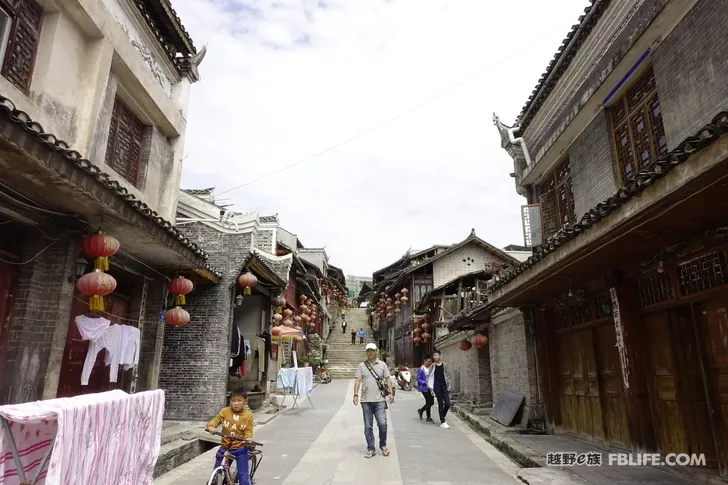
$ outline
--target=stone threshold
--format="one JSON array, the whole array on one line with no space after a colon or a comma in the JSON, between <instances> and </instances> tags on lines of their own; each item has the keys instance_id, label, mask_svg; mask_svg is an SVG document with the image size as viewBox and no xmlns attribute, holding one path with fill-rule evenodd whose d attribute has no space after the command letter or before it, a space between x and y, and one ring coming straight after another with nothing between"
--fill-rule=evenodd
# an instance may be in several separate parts
<instances>
[{"instance_id":1,"label":"stone threshold","mask_svg":"<svg viewBox=\"0 0 728 485\"><path fill-rule=\"evenodd\" d=\"M542 431L530 430L520 426L506 427L484 415L479 415L470 410L471 406L453 402L451 410L472 427L487 441L524 468L543 468L544 470L565 471L576 478L584 480L583 476L569 467L546 467L545 450L538 451L520 441L533 442L540 440L550 444L554 451L567 451L559 448L559 445L568 447L570 451L595 451L603 453L614 452L630 452L622 450L609 450L594 443L568 436L547 434ZM618 468L622 475L647 472L667 473L666 478L673 477L677 480L669 483L684 484L706 483L718 485L728 485L728 477L719 477L715 471L687 467L622 466ZM594 470L612 468L606 465L600 467L589 467ZM598 483L625 483L609 480L602 480ZM526 483L532 483L523 477L518 477ZM642 483L638 480L631 483Z\"/></svg>"}]
</instances>

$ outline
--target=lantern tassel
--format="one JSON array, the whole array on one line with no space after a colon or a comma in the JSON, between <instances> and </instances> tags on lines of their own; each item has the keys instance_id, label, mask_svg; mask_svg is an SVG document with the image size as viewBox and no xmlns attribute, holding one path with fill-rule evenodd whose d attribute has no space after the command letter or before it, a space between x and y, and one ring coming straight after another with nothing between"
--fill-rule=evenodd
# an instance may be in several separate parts
<instances>
[{"instance_id":1,"label":"lantern tassel","mask_svg":"<svg viewBox=\"0 0 728 485\"><path fill-rule=\"evenodd\" d=\"M276 308L274 313L278 314L282 314L282 307L278 307Z\"/></svg>"},{"instance_id":2,"label":"lantern tassel","mask_svg":"<svg viewBox=\"0 0 728 485\"><path fill-rule=\"evenodd\" d=\"M244 289L244 295L251 295L251 288L246 286Z\"/></svg>"},{"instance_id":3,"label":"lantern tassel","mask_svg":"<svg viewBox=\"0 0 728 485\"><path fill-rule=\"evenodd\" d=\"M103 297L104 296L94 295L90 297L89 302L89 306L91 311L103 311L105 310Z\"/></svg>"},{"instance_id":4,"label":"lantern tassel","mask_svg":"<svg viewBox=\"0 0 728 485\"><path fill-rule=\"evenodd\" d=\"M175 300L176 306L178 306L185 305L186 303L185 295L181 294L177 294Z\"/></svg>"},{"instance_id":5,"label":"lantern tassel","mask_svg":"<svg viewBox=\"0 0 728 485\"><path fill-rule=\"evenodd\" d=\"M95 269L98 270L103 271L105 272L109 270L109 265L108 258L103 256L95 259Z\"/></svg>"}]
</instances>

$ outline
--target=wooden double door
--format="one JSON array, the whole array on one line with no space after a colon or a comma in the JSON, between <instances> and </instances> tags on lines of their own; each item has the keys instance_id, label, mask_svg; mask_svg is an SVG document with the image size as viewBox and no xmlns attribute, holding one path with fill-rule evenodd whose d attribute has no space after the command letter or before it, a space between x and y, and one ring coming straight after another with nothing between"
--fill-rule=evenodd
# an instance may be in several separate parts
<instances>
[{"instance_id":1,"label":"wooden double door","mask_svg":"<svg viewBox=\"0 0 728 485\"><path fill-rule=\"evenodd\" d=\"M560 373L559 400L562 429L567 433L593 440L599 441L618 448L630 448L629 428L624 397L624 389L613 321L606 319L581 329L575 326L566 332L556 336L559 357L558 372Z\"/></svg>"},{"instance_id":2,"label":"wooden double door","mask_svg":"<svg viewBox=\"0 0 728 485\"><path fill-rule=\"evenodd\" d=\"M644 320L645 330L649 334L647 361L651 403L657 447L661 453L696 453L705 455L707 467L718 467L720 460L723 469L728 459L728 296L647 315Z\"/></svg>"}]
</instances>

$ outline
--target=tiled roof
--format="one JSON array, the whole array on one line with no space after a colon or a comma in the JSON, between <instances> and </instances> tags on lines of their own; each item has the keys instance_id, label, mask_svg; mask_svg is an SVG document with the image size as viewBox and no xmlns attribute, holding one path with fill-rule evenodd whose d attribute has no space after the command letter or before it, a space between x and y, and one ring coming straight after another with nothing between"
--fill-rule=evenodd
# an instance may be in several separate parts
<instances>
[{"instance_id":1,"label":"tiled roof","mask_svg":"<svg viewBox=\"0 0 728 485\"><path fill-rule=\"evenodd\" d=\"M278 219L277 215L274 215L270 216L260 216L259 219L261 223L274 223L278 221Z\"/></svg>"},{"instance_id":2,"label":"tiled roof","mask_svg":"<svg viewBox=\"0 0 728 485\"><path fill-rule=\"evenodd\" d=\"M591 0L591 4L585 8L584 14L579 17L579 23L573 26L539 80L518 117L516 123L520 128L521 134L525 131L529 124L572 61L584 41L589 35L592 29L598 22L602 14L610 4L611 0Z\"/></svg>"},{"instance_id":3,"label":"tiled roof","mask_svg":"<svg viewBox=\"0 0 728 485\"><path fill-rule=\"evenodd\" d=\"M598 204L586 213L575 226L564 226L552 236L547 239L544 244L535 250L532 256L509 272L492 286L492 291L499 289L519 275L525 272L554 251L569 241L574 239L633 198L640 195L647 187L657 180L663 177L674 168L688 160L692 156L705 148L724 134L728 133L728 111L722 111L717 114L710 123L701 128L696 134L685 139L678 147L674 149L664 157L653 164L651 168L639 172L634 180L630 182L605 201Z\"/></svg>"},{"instance_id":4,"label":"tiled roof","mask_svg":"<svg viewBox=\"0 0 728 485\"><path fill-rule=\"evenodd\" d=\"M79 169L85 172L146 218L151 220L179 241L182 246L190 250L198 256L208 260L208 254L199 247L182 233L170 222L160 216L145 203L138 199L118 182L82 156L78 151L71 149L68 143L45 131L39 123L32 120L27 113L17 109L13 102L0 94L0 113L5 116L31 134L42 144L61 154L70 162ZM222 273L214 269L207 263L204 267L220 279Z\"/></svg>"},{"instance_id":5,"label":"tiled roof","mask_svg":"<svg viewBox=\"0 0 728 485\"><path fill-rule=\"evenodd\" d=\"M180 72L184 72L186 68L185 60L198 53L191 38L169 0L133 0L136 6L155 37L169 58Z\"/></svg>"},{"instance_id":6,"label":"tiled roof","mask_svg":"<svg viewBox=\"0 0 728 485\"><path fill-rule=\"evenodd\" d=\"M215 189L215 187L210 187L212 188L200 189L181 189L185 192L191 195L202 196L208 196L212 195Z\"/></svg>"}]
</instances>

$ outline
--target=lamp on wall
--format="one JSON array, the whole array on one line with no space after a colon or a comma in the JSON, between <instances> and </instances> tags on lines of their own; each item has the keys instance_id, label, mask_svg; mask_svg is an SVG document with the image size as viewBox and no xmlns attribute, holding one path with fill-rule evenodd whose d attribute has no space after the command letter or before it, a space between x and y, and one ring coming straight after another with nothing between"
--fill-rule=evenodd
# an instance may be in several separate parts
<instances>
[{"instance_id":1,"label":"lamp on wall","mask_svg":"<svg viewBox=\"0 0 728 485\"><path fill-rule=\"evenodd\" d=\"M74 273L68 277L68 281L73 282L77 280L84 275L85 275L89 265L89 262L84 257L79 257L74 263Z\"/></svg>"},{"instance_id":2,"label":"lamp on wall","mask_svg":"<svg viewBox=\"0 0 728 485\"><path fill-rule=\"evenodd\" d=\"M235 305L238 309L239 308L242 306L244 298L242 294L238 294L235 298Z\"/></svg>"}]
</instances>

